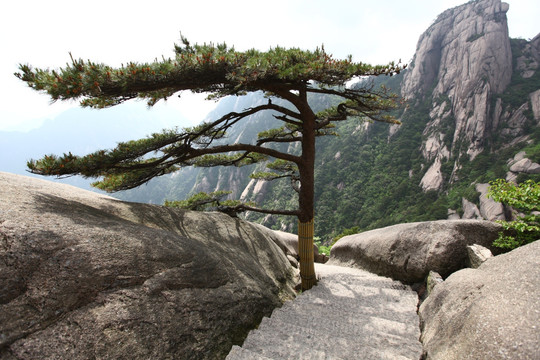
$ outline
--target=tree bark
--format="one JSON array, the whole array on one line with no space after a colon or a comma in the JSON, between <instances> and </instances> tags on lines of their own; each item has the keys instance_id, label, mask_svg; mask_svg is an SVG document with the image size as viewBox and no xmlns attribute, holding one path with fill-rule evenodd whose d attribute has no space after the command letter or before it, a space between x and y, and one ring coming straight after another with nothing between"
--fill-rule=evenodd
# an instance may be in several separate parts
<instances>
[{"instance_id":1,"label":"tree bark","mask_svg":"<svg viewBox=\"0 0 540 360\"><path fill-rule=\"evenodd\" d=\"M298 226L298 242L300 262L300 267L301 285L303 291L311 289L317 282L314 264L314 245L313 241L314 223L312 218L309 222L305 223L299 221Z\"/></svg>"},{"instance_id":2,"label":"tree bark","mask_svg":"<svg viewBox=\"0 0 540 360\"><path fill-rule=\"evenodd\" d=\"M300 97L302 101L303 108L298 109L303 116L302 131L302 148L301 161L298 165L299 169L300 184L299 201L299 211L298 242L300 261L300 273L302 284L302 290L310 290L317 282L314 266L313 238L314 234L314 176L316 129L316 119L315 115L309 106L305 92L301 92Z\"/></svg>"}]
</instances>

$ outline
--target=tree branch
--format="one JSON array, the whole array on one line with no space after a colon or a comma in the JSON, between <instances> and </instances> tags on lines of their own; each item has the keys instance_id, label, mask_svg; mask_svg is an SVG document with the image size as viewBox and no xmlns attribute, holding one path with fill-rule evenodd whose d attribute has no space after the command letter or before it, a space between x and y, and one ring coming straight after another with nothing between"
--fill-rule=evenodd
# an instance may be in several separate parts
<instances>
[{"instance_id":1,"label":"tree branch","mask_svg":"<svg viewBox=\"0 0 540 360\"><path fill-rule=\"evenodd\" d=\"M290 210L270 209L266 209L254 207L248 205L242 204L234 206L223 206L223 209L217 209L220 211L228 213L236 213L246 211L252 211L260 213L275 215L298 216L299 212L298 210Z\"/></svg>"},{"instance_id":2,"label":"tree branch","mask_svg":"<svg viewBox=\"0 0 540 360\"><path fill-rule=\"evenodd\" d=\"M183 161L190 160L204 155L208 155L242 151L246 152L257 153L270 156L279 159L290 161L296 163L300 163L300 158L296 156L273 149L255 145L238 143L238 144L219 145L211 148L191 149L189 153L184 156ZM181 154L176 155L181 157ZM174 153L174 150L171 151Z\"/></svg>"}]
</instances>

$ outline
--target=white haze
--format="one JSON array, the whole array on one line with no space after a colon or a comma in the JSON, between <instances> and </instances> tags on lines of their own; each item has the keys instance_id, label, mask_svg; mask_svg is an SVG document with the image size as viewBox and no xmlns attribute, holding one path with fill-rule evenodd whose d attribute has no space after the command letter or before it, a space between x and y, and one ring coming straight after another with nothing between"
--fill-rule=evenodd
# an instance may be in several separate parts
<instances>
[{"instance_id":1,"label":"white haze","mask_svg":"<svg viewBox=\"0 0 540 360\"><path fill-rule=\"evenodd\" d=\"M19 1L9 0L2 3L0 18L0 32L2 48L0 80L0 130L26 130L39 126L44 119L53 117L77 103L56 103L51 105L47 96L32 91L13 75L19 63L28 63L38 67L60 67L69 61L69 51L77 58L90 59L116 66L129 61L152 61L155 57L172 56L173 44L179 40L179 30L193 42L226 42L241 51L253 47L263 50L273 46L296 47L311 49L324 44L326 50L339 58L351 54L354 60L372 63L385 63L401 59L407 63L413 56L419 36L441 12L465 2L456 0L388 0L374 1L276 0L269 2L209 0L205 1L121 0L97 0L81 2L69 0L39 0ZM537 0L509 0L510 8L508 14L511 37L533 38L539 31L540 5ZM174 107L190 121L177 125L184 126L200 122L216 103L204 101L204 95L186 93L180 99L174 98L161 106Z\"/></svg>"}]
</instances>

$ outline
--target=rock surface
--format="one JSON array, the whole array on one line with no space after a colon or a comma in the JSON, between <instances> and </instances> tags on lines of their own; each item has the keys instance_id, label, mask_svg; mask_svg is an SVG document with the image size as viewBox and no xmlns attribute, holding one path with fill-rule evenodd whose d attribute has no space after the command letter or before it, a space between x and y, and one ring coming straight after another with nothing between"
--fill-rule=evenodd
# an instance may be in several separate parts
<instances>
[{"instance_id":1,"label":"rock surface","mask_svg":"<svg viewBox=\"0 0 540 360\"><path fill-rule=\"evenodd\" d=\"M493 257L492 252L488 249L478 244L475 244L467 246L467 250L470 264L470 267L474 269L478 268L478 267L490 258Z\"/></svg>"},{"instance_id":2,"label":"rock surface","mask_svg":"<svg viewBox=\"0 0 540 360\"><path fill-rule=\"evenodd\" d=\"M512 58L506 16L509 5L498 0L479 0L444 11L419 39L414 59L404 79L402 86L402 96L411 99L419 99L425 96L434 85L433 96L434 101L430 113L431 120L424 132L426 140L421 151L430 153L430 158L446 159L450 153L454 153L459 142L464 140L467 145L466 154L472 158L482 152L487 131L492 127L490 115L490 101L492 94L501 93L510 82L512 70ZM450 150L439 140L439 146L434 149L429 139L444 139L449 137ZM453 123L448 129L441 125L449 120Z\"/></svg>"},{"instance_id":3,"label":"rock surface","mask_svg":"<svg viewBox=\"0 0 540 360\"><path fill-rule=\"evenodd\" d=\"M316 271L320 279L319 284L273 312L271 318L264 318L257 330L251 332L241 347L234 346L227 360L286 359L336 359L419 360L423 348L418 340L420 335L416 310L418 302L418 296L411 288L398 282L357 269L316 264Z\"/></svg>"},{"instance_id":4,"label":"rock surface","mask_svg":"<svg viewBox=\"0 0 540 360\"><path fill-rule=\"evenodd\" d=\"M419 311L423 330L421 339L424 345L426 359L436 360L489 359L498 359L535 360L539 358L540 350L540 240L508 253L491 258L477 269L464 269L453 274L434 288L433 292L422 304Z\"/></svg>"},{"instance_id":5,"label":"rock surface","mask_svg":"<svg viewBox=\"0 0 540 360\"><path fill-rule=\"evenodd\" d=\"M508 220L506 218L504 206L500 203L495 201L487 196L489 188L489 184L476 184L475 188L480 194L479 200L480 202L480 213L483 219L492 221L499 220Z\"/></svg>"},{"instance_id":6,"label":"rock surface","mask_svg":"<svg viewBox=\"0 0 540 360\"><path fill-rule=\"evenodd\" d=\"M464 219L483 219L479 209L478 208L475 204L469 201L465 198L462 198L463 218Z\"/></svg>"},{"instance_id":7,"label":"rock surface","mask_svg":"<svg viewBox=\"0 0 540 360\"><path fill-rule=\"evenodd\" d=\"M506 178L507 181L516 182L518 175L522 173L533 174L540 173L540 164L535 163L526 157L527 155L524 151L520 151L513 158L508 160L508 164L509 170L507 173ZM537 92L540 97L540 91L537 91Z\"/></svg>"},{"instance_id":8,"label":"rock surface","mask_svg":"<svg viewBox=\"0 0 540 360\"><path fill-rule=\"evenodd\" d=\"M510 171L515 173L519 173L536 174L540 173L540 164L535 163L530 160L530 159L525 158L513 163L510 167Z\"/></svg>"},{"instance_id":9,"label":"rock surface","mask_svg":"<svg viewBox=\"0 0 540 360\"><path fill-rule=\"evenodd\" d=\"M121 202L110 197L47 181L0 172L0 350L0 358L17 359L55 358L60 359L116 358L133 359L217 359L225 356L233 344L241 343L247 332L284 300L293 296L293 270L282 251L254 225L219 213L196 213L150 205Z\"/></svg>"},{"instance_id":10,"label":"rock surface","mask_svg":"<svg viewBox=\"0 0 540 360\"><path fill-rule=\"evenodd\" d=\"M276 230L271 230L261 225L257 224L252 224L256 226L271 239L281 248L283 252L288 258L291 257L297 261L291 261L291 265L298 264L299 259L298 248L298 235L282 231ZM317 246L314 243L314 254L315 262L323 263L321 254L319 254Z\"/></svg>"},{"instance_id":11,"label":"rock surface","mask_svg":"<svg viewBox=\"0 0 540 360\"><path fill-rule=\"evenodd\" d=\"M430 270L438 272L441 276L446 277L458 270L468 266L467 245L479 244L490 248L498 233L502 229L500 225L492 222L479 220L443 220L437 221L400 224L343 237L332 248L329 264L336 265L357 267L374 273L407 282L423 282Z\"/></svg>"},{"instance_id":12,"label":"rock surface","mask_svg":"<svg viewBox=\"0 0 540 360\"><path fill-rule=\"evenodd\" d=\"M427 295L431 294L433 290L436 286L444 281L441 276L441 275L436 272L432 271L430 271L426 279L426 289Z\"/></svg>"}]
</instances>

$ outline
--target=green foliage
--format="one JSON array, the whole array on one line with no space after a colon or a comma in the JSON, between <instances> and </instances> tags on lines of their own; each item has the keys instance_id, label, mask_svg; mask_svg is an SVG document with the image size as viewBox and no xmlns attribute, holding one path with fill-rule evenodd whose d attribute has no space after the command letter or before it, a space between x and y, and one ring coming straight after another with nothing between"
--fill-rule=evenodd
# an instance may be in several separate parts
<instances>
[{"instance_id":1,"label":"green foliage","mask_svg":"<svg viewBox=\"0 0 540 360\"><path fill-rule=\"evenodd\" d=\"M165 200L164 206L176 208L180 208L184 209L200 211L210 209L208 208L219 206L221 199L231 193L231 191L217 191L210 193L200 192L196 194L185 200L171 201Z\"/></svg>"},{"instance_id":2,"label":"green foliage","mask_svg":"<svg viewBox=\"0 0 540 360\"><path fill-rule=\"evenodd\" d=\"M335 59L322 48L310 51L277 47L264 52L253 49L241 52L224 44L192 44L181 36L181 45L176 45L174 58L163 58L150 63L129 63L116 68L94 62L74 59L61 69L35 69L28 65L20 65L17 76L35 90L46 92L53 101L79 99L81 105L99 108L113 106L134 98L146 99L149 106L184 90L209 93L210 98L219 98L230 95L242 95L252 92L261 92L268 96L268 103L246 109L240 112L231 112L212 122L205 122L197 126L180 130L165 131L145 139L119 144L115 149L102 151L83 157L66 156L58 158L51 156L29 162L28 166L33 173L44 175L68 176L80 174L84 176L103 178L94 185L107 191L119 191L136 187L154 178L188 166L206 167L251 165L272 158L300 164L305 158L288 155L288 149L278 150L280 144L302 143L305 137L334 135L332 121L345 120L347 116L360 115L377 121L396 122L393 118L381 111L396 107L396 97L384 89L376 90L371 88L347 89L342 85L353 77L398 74L405 66L393 63L374 66L360 62L353 62L351 58ZM283 126L261 132L255 142L226 144L227 131L241 120L268 110ZM342 101L335 107L336 118L330 114L316 115L309 105L308 94L334 96ZM298 167L295 169L274 169L278 173L283 172L294 180ZM272 99L282 100L286 105L273 103ZM270 179L271 175L267 173L258 177ZM303 127L304 122L311 123L309 127Z\"/></svg>"},{"instance_id":3,"label":"green foliage","mask_svg":"<svg viewBox=\"0 0 540 360\"><path fill-rule=\"evenodd\" d=\"M337 241L343 237L350 235L356 234L360 232L360 228L358 226L354 226L354 227L343 230L340 234L336 235L332 240L331 244L334 245Z\"/></svg>"},{"instance_id":4,"label":"green foliage","mask_svg":"<svg viewBox=\"0 0 540 360\"><path fill-rule=\"evenodd\" d=\"M494 245L505 249L513 249L518 247L540 239L540 215L537 214L540 209L540 183L529 180L518 185L499 178L498 180L491 182L488 194L492 199L514 208L516 213L521 212L525 214L510 222L504 221L498 221L506 231L499 234L499 238L494 243Z\"/></svg>"},{"instance_id":5,"label":"green foliage","mask_svg":"<svg viewBox=\"0 0 540 360\"><path fill-rule=\"evenodd\" d=\"M166 99L178 91L187 90L194 92L208 92L213 99L231 95L239 95L264 88L264 83L297 84L311 81L328 86L340 86L352 77L384 74L391 75L402 70L403 66L394 63L374 66L360 62L353 62L351 58L343 59L335 59L322 48L318 48L314 51L307 51L296 48L287 49L280 47L273 48L265 52L252 49L240 52L224 44L191 44L182 36L182 45L175 44L175 58L163 58L150 63L139 63L131 62L118 68L88 61L71 59L71 64L57 70L41 69L34 69L29 65L20 64L17 76L35 90L47 92L53 100L81 99L81 105L98 108L113 106L136 97L147 99L150 107L161 99Z\"/></svg>"},{"instance_id":6,"label":"green foliage","mask_svg":"<svg viewBox=\"0 0 540 360\"><path fill-rule=\"evenodd\" d=\"M330 255L330 253L332 245L325 245L322 241L320 237L314 237L314 244L317 246L319 254L324 254L328 256Z\"/></svg>"}]
</instances>

